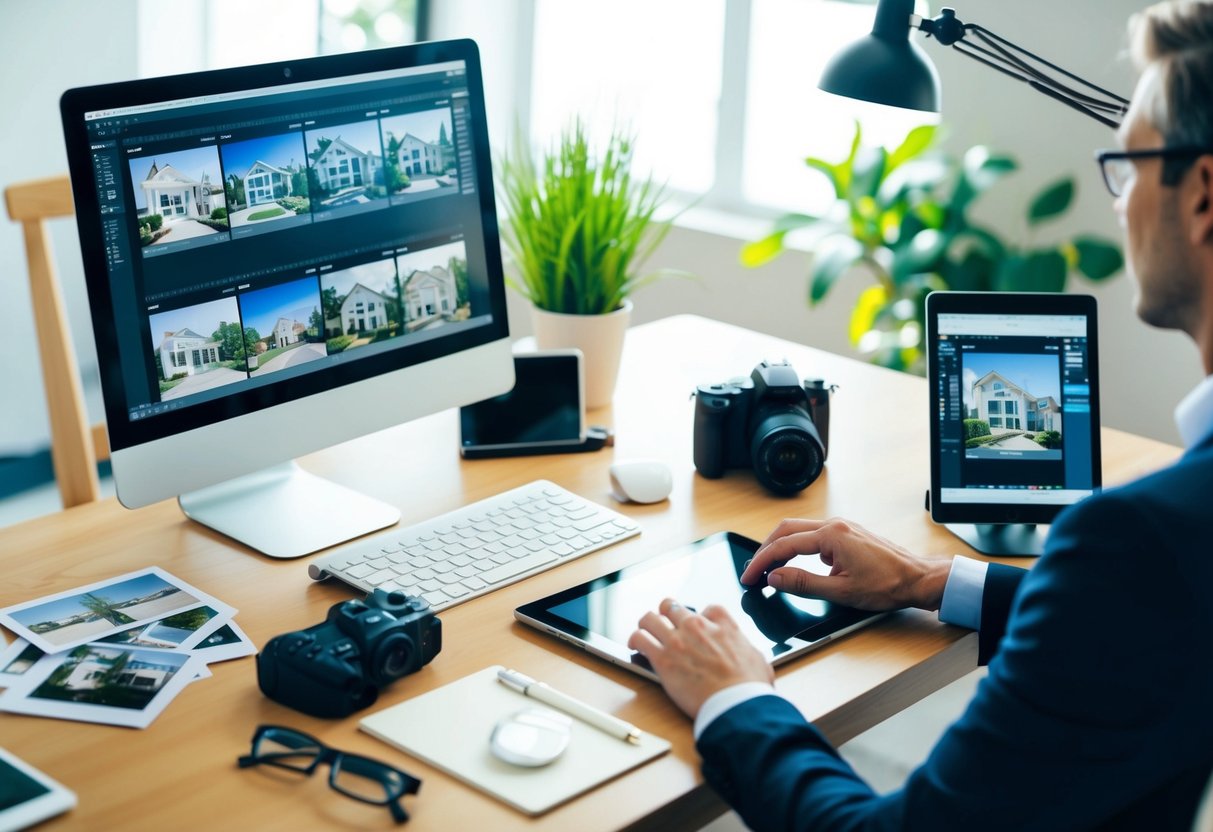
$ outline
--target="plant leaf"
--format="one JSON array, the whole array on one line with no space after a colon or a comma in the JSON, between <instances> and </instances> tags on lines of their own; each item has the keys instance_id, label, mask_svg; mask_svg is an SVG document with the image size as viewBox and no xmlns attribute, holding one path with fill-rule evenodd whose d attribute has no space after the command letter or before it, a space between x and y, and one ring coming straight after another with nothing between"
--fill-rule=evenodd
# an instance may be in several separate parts
<instances>
[{"instance_id":1,"label":"plant leaf","mask_svg":"<svg viewBox=\"0 0 1213 832\"><path fill-rule=\"evenodd\" d=\"M868 287L860 294L852 313L849 325L849 336L853 345L858 345L861 338L869 331L874 328L878 315L888 305L889 297L885 288L879 284Z\"/></svg>"},{"instance_id":2,"label":"plant leaf","mask_svg":"<svg viewBox=\"0 0 1213 832\"><path fill-rule=\"evenodd\" d=\"M824 160L813 157L806 157L804 161L807 166L824 174L829 180L834 190L836 198L840 199L844 198L844 189L840 181L838 166Z\"/></svg>"},{"instance_id":3,"label":"plant leaf","mask_svg":"<svg viewBox=\"0 0 1213 832\"><path fill-rule=\"evenodd\" d=\"M1078 252L1078 270L1089 279L1096 281L1104 280L1119 272L1124 267L1124 259L1120 249L1115 243L1096 237L1086 236L1076 238L1073 243Z\"/></svg>"},{"instance_id":4,"label":"plant leaf","mask_svg":"<svg viewBox=\"0 0 1213 832\"><path fill-rule=\"evenodd\" d=\"M1054 183L1046 188L1034 198L1029 208L1028 221L1030 225L1036 225L1043 221L1061 214L1067 210L1073 201L1075 190L1075 184L1072 178L1067 177Z\"/></svg>"},{"instance_id":5,"label":"plant leaf","mask_svg":"<svg viewBox=\"0 0 1213 832\"><path fill-rule=\"evenodd\" d=\"M906 162L917 157L928 149L934 140L937 129L936 125L922 125L911 130L902 142L889 156L887 164L887 171L892 172Z\"/></svg>"},{"instance_id":6,"label":"plant leaf","mask_svg":"<svg viewBox=\"0 0 1213 832\"><path fill-rule=\"evenodd\" d=\"M852 160L851 178L846 192L852 204L864 199L873 200L885 176L888 156L887 151L882 147L860 149Z\"/></svg>"},{"instance_id":7,"label":"plant leaf","mask_svg":"<svg viewBox=\"0 0 1213 832\"><path fill-rule=\"evenodd\" d=\"M810 293L810 304L815 305L823 299L836 281L863 257L863 246L850 236L839 234L827 238L819 244L815 252L811 274Z\"/></svg>"},{"instance_id":8,"label":"plant leaf","mask_svg":"<svg viewBox=\"0 0 1213 832\"><path fill-rule=\"evenodd\" d=\"M739 260L742 265L749 268L754 268L764 265L779 256L784 250L783 240L786 233L781 231L773 233L762 239L744 245L740 251Z\"/></svg>"},{"instance_id":9,"label":"plant leaf","mask_svg":"<svg viewBox=\"0 0 1213 832\"><path fill-rule=\"evenodd\" d=\"M1016 254L1009 256L1001 263L995 275L995 289L999 291L1058 292L1064 291L1068 270L1064 256L1057 250L1036 251L1028 255Z\"/></svg>"}]
</instances>

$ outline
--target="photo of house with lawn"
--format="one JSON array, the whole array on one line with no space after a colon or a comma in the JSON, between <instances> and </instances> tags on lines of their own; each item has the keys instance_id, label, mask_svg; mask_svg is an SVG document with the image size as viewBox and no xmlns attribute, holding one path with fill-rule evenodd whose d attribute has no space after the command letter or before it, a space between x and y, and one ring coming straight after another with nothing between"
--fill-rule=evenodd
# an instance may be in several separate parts
<instances>
[{"instance_id":1,"label":"photo of house with lawn","mask_svg":"<svg viewBox=\"0 0 1213 832\"><path fill-rule=\"evenodd\" d=\"M72 649L62 664L29 695L37 699L66 701L137 710L143 710L190 658L188 654L153 650L128 649L91 644Z\"/></svg>"},{"instance_id":2,"label":"photo of house with lawn","mask_svg":"<svg viewBox=\"0 0 1213 832\"><path fill-rule=\"evenodd\" d=\"M381 126L386 168L386 184L396 203L457 191L458 173L455 149L453 144L451 112L448 106L382 119Z\"/></svg>"},{"instance_id":3,"label":"photo of house with lawn","mask_svg":"<svg viewBox=\"0 0 1213 832\"><path fill-rule=\"evenodd\" d=\"M246 380L245 357L238 303L235 298L229 297L181 308L154 313L149 318L150 333L157 367L161 400L166 401Z\"/></svg>"},{"instance_id":4,"label":"photo of house with lawn","mask_svg":"<svg viewBox=\"0 0 1213 832\"><path fill-rule=\"evenodd\" d=\"M224 144L220 150L225 175L224 188L232 229L259 227L258 230L275 230L309 222L311 206L309 195L306 153L302 133L289 133Z\"/></svg>"},{"instance_id":5,"label":"photo of house with lawn","mask_svg":"<svg viewBox=\"0 0 1213 832\"><path fill-rule=\"evenodd\" d=\"M398 255L397 267L403 287L404 325L407 332L428 329L454 321L463 320L470 316L467 270L466 246L462 240L444 245Z\"/></svg>"},{"instance_id":6,"label":"photo of house with lawn","mask_svg":"<svg viewBox=\"0 0 1213 832\"><path fill-rule=\"evenodd\" d=\"M365 206L375 200L386 198L383 157L379 129L377 120L370 120L316 129L305 133L306 152L308 163L308 185L310 197L316 204L312 210L350 206Z\"/></svg>"},{"instance_id":7,"label":"photo of house with lawn","mask_svg":"<svg viewBox=\"0 0 1213 832\"><path fill-rule=\"evenodd\" d=\"M1005 451L1016 451L1035 459L1060 459L1062 446L1062 420L1060 384L1060 357L1056 355L965 353L962 360L962 382L965 417L966 456L973 458L1006 456Z\"/></svg>"},{"instance_id":8,"label":"photo of house with lawn","mask_svg":"<svg viewBox=\"0 0 1213 832\"><path fill-rule=\"evenodd\" d=\"M218 150L212 146L207 146L131 158L129 164L141 245L148 247L226 233L229 228Z\"/></svg>"},{"instance_id":9,"label":"photo of house with lawn","mask_svg":"<svg viewBox=\"0 0 1213 832\"><path fill-rule=\"evenodd\" d=\"M259 377L292 367L300 366L325 357L325 350L319 281L314 275L242 293L238 299L244 327L248 369L251 375Z\"/></svg>"},{"instance_id":10,"label":"photo of house with lawn","mask_svg":"<svg viewBox=\"0 0 1213 832\"><path fill-rule=\"evenodd\" d=\"M323 274L321 279L325 332L329 355L398 336L405 332L400 300L403 295L403 287L397 273L395 259L389 258Z\"/></svg>"}]
</instances>

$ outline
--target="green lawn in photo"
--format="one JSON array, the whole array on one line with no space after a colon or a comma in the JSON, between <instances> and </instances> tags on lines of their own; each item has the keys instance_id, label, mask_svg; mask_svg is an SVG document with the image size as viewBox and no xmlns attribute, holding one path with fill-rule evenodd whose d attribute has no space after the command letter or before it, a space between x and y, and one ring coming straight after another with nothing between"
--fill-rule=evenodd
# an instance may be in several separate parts
<instances>
[{"instance_id":1,"label":"green lawn in photo","mask_svg":"<svg viewBox=\"0 0 1213 832\"><path fill-rule=\"evenodd\" d=\"M278 207L255 212L251 214L247 217L247 221L252 222L280 216L286 213L282 208Z\"/></svg>"}]
</instances>

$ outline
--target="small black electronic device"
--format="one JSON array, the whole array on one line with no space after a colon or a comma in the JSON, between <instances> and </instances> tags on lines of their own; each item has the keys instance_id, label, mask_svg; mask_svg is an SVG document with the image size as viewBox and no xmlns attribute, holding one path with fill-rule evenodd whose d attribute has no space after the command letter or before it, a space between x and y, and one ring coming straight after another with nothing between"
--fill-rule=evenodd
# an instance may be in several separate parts
<instances>
[{"instance_id":1,"label":"small black electronic device","mask_svg":"<svg viewBox=\"0 0 1213 832\"><path fill-rule=\"evenodd\" d=\"M722 606L737 623L747 640L775 666L879 618L882 614L863 611L816 599L801 598L763 586L743 586L738 579L761 544L738 533L720 532L689 545L515 609L516 619L651 680L659 680L643 656L626 646L629 638L643 614L657 609L662 599L670 596L689 608L700 610L711 604ZM830 573L818 556L799 556L789 563L820 575Z\"/></svg>"},{"instance_id":2,"label":"small black electronic device","mask_svg":"<svg viewBox=\"0 0 1213 832\"><path fill-rule=\"evenodd\" d=\"M0 747L0 830L24 829L72 808L78 803L74 793L54 780Z\"/></svg>"},{"instance_id":3,"label":"small black electronic device","mask_svg":"<svg viewBox=\"0 0 1213 832\"><path fill-rule=\"evenodd\" d=\"M828 454L830 388L820 379L805 379L803 384L789 363L764 361L755 367L749 379L736 379L722 384L702 385L697 388L693 444L694 463L701 476L718 479L729 469L753 469L760 483L775 494L790 495L803 490L819 476Z\"/></svg>"},{"instance_id":4,"label":"small black electronic device","mask_svg":"<svg viewBox=\"0 0 1213 832\"><path fill-rule=\"evenodd\" d=\"M605 444L609 434L603 429L585 427L582 356L578 349L518 353L514 356L515 384L510 392L460 408L461 454L466 458L480 458L598 450Z\"/></svg>"},{"instance_id":5,"label":"small black electronic device","mask_svg":"<svg viewBox=\"0 0 1213 832\"><path fill-rule=\"evenodd\" d=\"M309 715L323 717L344 717L375 702L380 688L427 665L441 650L441 623L424 600L398 591L388 592L377 589L364 601L351 600L332 605L323 624L272 638L257 658L258 683L265 696Z\"/></svg>"}]
</instances>

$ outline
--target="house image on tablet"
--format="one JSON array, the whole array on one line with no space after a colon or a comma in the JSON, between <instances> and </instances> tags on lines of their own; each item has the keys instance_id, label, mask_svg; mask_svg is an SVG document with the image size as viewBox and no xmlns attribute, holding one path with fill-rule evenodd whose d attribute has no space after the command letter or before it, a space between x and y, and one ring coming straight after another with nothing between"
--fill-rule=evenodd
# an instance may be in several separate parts
<instances>
[{"instance_id":1,"label":"house image on tablet","mask_svg":"<svg viewBox=\"0 0 1213 832\"><path fill-rule=\"evenodd\" d=\"M167 381L180 374L192 375L214 369L218 366L221 344L197 333L188 328L173 332L165 332L160 347L161 367L163 376Z\"/></svg>"},{"instance_id":2,"label":"house image on tablet","mask_svg":"<svg viewBox=\"0 0 1213 832\"><path fill-rule=\"evenodd\" d=\"M150 213L158 213L164 217L164 222L171 223L179 220L210 216L213 209L225 207L225 198L222 188L213 186L204 172L201 180L197 180L179 171L170 164L160 166L153 160L147 175L138 185L145 193L146 204Z\"/></svg>"},{"instance_id":3,"label":"house image on tablet","mask_svg":"<svg viewBox=\"0 0 1213 832\"><path fill-rule=\"evenodd\" d=\"M974 410L969 417L987 421L993 435L1009 431L1054 431L1060 433L1062 429L1061 407L1053 396L1035 396L992 370L974 383L972 390Z\"/></svg>"}]
</instances>

